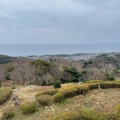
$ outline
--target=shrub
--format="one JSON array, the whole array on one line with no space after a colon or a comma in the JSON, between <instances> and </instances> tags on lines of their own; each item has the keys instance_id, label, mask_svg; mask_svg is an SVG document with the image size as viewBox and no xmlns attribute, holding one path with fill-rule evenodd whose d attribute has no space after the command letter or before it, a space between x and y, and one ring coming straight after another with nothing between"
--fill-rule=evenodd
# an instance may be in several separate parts
<instances>
[{"instance_id":1,"label":"shrub","mask_svg":"<svg viewBox=\"0 0 120 120\"><path fill-rule=\"evenodd\" d=\"M73 97L73 96L77 95L77 89L74 87L70 87L66 88L62 88L57 92L63 94L65 98Z\"/></svg>"},{"instance_id":2,"label":"shrub","mask_svg":"<svg viewBox=\"0 0 120 120\"><path fill-rule=\"evenodd\" d=\"M59 93L56 93L53 98L54 102L60 102L64 100L64 95Z\"/></svg>"},{"instance_id":3,"label":"shrub","mask_svg":"<svg viewBox=\"0 0 120 120\"><path fill-rule=\"evenodd\" d=\"M36 98L39 96L44 95L42 94L44 93L40 92L36 94L35 97Z\"/></svg>"},{"instance_id":4,"label":"shrub","mask_svg":"<svg viewBox=\"0 0 120 120\"><path fill-rule=\"evenodd\" d=\"M105 82L100 84L101 88L105 89L106 88L120 88L120 83L110 82Z\"/></svg>"},{"instance_id":5,"label":"shrub","mask_svg":"<svg viewBox=\"0 0 120 120\"><path fill-rule=\"evenodd\" d=\"M109 120L105 114L103 113L98 112L93 110L89 110L84 108L85 109L80 109L78 112L81 117L81 119L86 120Z\"/></svg>"},{"instance_id":6,"label":"shrub","mask_svg":"<svg viewBox=\"0 0 120 120\"><path fill-rule=\"evenodd\" d=\"M108 113L104 114L106 118L106 120L120 120L120 119L117 118L120 118L120 115L119 115L114 112L112 113Z\"/></svg>"},{"instance_id":7,"label":"shrub","mask_svg":"<svg viewBox=\"0 0 120 120\"><path fill-rule=\"evenodd\" d=\"M80 117L78 113L74 112L65 112L67 113L62 113L62 114L49 119L50 120L80 120Z\"/></svg>"},{"instance_id":8,"label":"shrub","mask_svg":"<svg viewBox=\"0 0 120 120\"><path fill-rule=\"evenodd\" d=\"M43 95L53 95L57 93L58 91L58 89L50 89L52 90L47 90L42 92Z\"/></svg>"},{"instance_id":9,"label":"shrub","mask_svg":"<svg viewBox=\"0 0 120 120\"><path fill-rule=\"evenodd\" d=\"M110 76L109 75L108 80L113 81L116 79L112 76Z\"/></svg>"},{"instance_id":10,"label":"shrub","mask_svg":"<svg viewBox=\"0 0 120 120\"><path fill-rule=\"evenodd\" d=\"M118 82L104 82L100 83L92 83L88 84L88 86L90 90L93 89L97 89L99 84L101 86L99 87L103 89L110 88L120 88L120 83Z\"/></svg>"},{"instance_id":11,"label":"shrub","mask_svg":"<svg viewBox=\"0 0 120 120\"><path fill-rule=\"evenodd\" d=\"M91 81L86 81L86 83L100 83L105 81L99 80L89 80Z\"/></svg>"},{"instance_id":12,"label":"shrub","mask_svg":"<svg viewBox=\"0 0 120 120\"><path fill-rule=\"evenodd\" d=\"M13 106L9 106L3 109L2 119L4 120L7 120L15 116L16 112L16 110Z\"/></svg>"},{"instance_id":13,"label":"shrub","mask_svg":"<svg viewBox=\"0 0 120 120\"><path fill-rule=\"evenodd\" d=\"M79 111L73 112L69 112L63 113L54 117L49 119L50 120L117 120L113 117L109 116L106 114L97 112L97 111L85 109L80 109Z\"/></svg>"},{"instance_id":14,"label":"shrub","mask_svg":"<svg viewBox=\"0 0 120 120\"><path fill-rule=\"evenodd\" d=\"M1 88L0 91L0 105L4 104L10 97L12 94L12 89L10 88Z\"/></svg>"},{"instance_id":15,"label":"shrub","mask_svg":"<svg viewBox=\"0 0 120 120\"><path fill-rule=\"evenodd\" d=\"M61 82L59 81L55 81L53 86L54 86L55 89L60 88L61 88Z\"/></svg>"},{"instance_id":16,"label":"shrub","mask_svg":"<svg viewBox=\"0 0 120 120\"><path fill-rule=\"evenodd\" d=\"M36 101L26 101L28 102L23 102L25 103L21 104L20 108L23 114L28 114L35 113L37 111L38 105Z\"/></svg>"},{"instance_id":17,"label":"shrub","mask_svg":"<svg viewBox=\"0 0 120 120\"><path fill-rule=\"evenodd\" d=\"M80 94L86 94L87 93L89 89L88 85L77 85L75 87L77 88L77 92L78 96Z\"/></svg>"},{"instance_id":18,"label":"shrub","mask_svg":"<svg viewBox=\"0 0 120 120\"><path fill-rule=\"evenodd\" d=\"M98 83L91 83L89 84L88 85L88 86L90 90L94 89L98 89L98 85L101 85Z\"/></svg>"},{"instance_id":19,"label":"shrub","mask_svg":"<svg viewBox=\"0 0 120 120\"><path fill-rule=\"evenodd\" d=\"M113 82L120 83L120 80L117 80Z\"/></svg>"},{"instance_id":20,"label":"shrub","mask_svg":"<svg viewBox=\"0 0 120 120\"><path fill-rule=\"evenodd\" d=\"M16 89L16 86L13 86L10 88L15 89Z\"/></svg>"},{"instance_id":21,"label":"shrub","mask_svg":"<svg viewBox=\"0 0 120 120\"><path fill-rule=\"evenodd\" d=\"M118 104L116 108L117 113L120 113L120 104Z\"/></svg>"},{"instance_id":22,"label":"shrub","mask_svg":"<svg viewBox=\"0 0 120 120\"><path fill-rule=\"evenodd\" d=\"M52 102L52 96L48 95L40 95L42 96L38 96L37 95L36 100L40 105L47 106L51 104Z\"/></svg>"},{"instance_id":23,"label":"shrub","mask_svg":"<svg viewBox=\"0 0 120 120\"><path fill-rule=\"evenodd\" d=\"M53 95L57 93L58 91L58 89L53 89L49 90L46 90L36 94L35 97L35 98L42 95Z\"/></svg>"}]
</instances>

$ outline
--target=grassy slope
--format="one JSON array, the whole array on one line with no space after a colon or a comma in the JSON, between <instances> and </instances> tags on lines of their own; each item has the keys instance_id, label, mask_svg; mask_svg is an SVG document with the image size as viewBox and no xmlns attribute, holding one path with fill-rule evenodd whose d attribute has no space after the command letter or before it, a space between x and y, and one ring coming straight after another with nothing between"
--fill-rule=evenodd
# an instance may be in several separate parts
<instances>
[{"instance_id":1,"label":"grassy slope","mask_svg":"<svg viewBox=\"0 0 120 120\"><path fill-rule=\"evenodd\" d=\"M60 113L63 113L65 111L73 111L77 110L82 107L85 107L97 110L98 111L112 112L114 110L117 103L120 103L120 89L104 89L100 90L93 90L89 92L86 96L78 96L71 98L70 98L66 100L61 104L55 104L48 107L39 107L39 111L34 114L29 116L25 116L18 112L18 115L13 119L16 120L46 120L51 117ZM18 96L20 101L22 102L27 100L30 99L34 99L35 94L39 91L41 91L46 89L50 89L53 87L40 87L31 86L27 87L23 87L19 89L21 90L15 91L14 90L13 96ZM13 105L12 97L4 106L0 106L3 107L9 105Z\"/></svg>"}]
</instances>

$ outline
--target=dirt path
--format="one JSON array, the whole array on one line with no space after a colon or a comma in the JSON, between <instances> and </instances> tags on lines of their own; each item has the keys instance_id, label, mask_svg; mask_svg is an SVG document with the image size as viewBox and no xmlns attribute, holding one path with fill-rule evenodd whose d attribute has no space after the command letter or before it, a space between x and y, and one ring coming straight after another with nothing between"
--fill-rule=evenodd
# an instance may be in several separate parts
<instances>
[{"instance_id":1,"label":"dirt path","mask_svg":"<svg viewBox=\"0 0 120 120\"><path fill-rule=\"evenodd\" d=\"M5 104L0 106L0 118L2 115L2 109L7 106L13 106L14 105L13 98L14 97L18 96L16 97L18 97L18 101L21 103L23 103L25 101L30 100L34 100L35 98L35 94L39 92L45 90L54 88L51 86L36 86L30 85L32 86L21 87L14 89L11 97Z\"/></svg>"}]
</instances>

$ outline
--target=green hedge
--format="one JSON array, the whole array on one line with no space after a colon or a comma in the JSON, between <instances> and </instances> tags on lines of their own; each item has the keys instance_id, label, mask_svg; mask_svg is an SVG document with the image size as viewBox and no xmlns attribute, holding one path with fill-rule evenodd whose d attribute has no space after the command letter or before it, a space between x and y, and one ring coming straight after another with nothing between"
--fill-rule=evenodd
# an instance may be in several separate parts
<instances>
[{"instance_id":1,"label":"green hedge","mask_svg":"<svg viewBox=\"0 0 120 120\"><path fill-rule=\"evenodd\" d=\"M57 93L59 89L52 89L50 90L46 90L36 94L35 97L35 98L42 95L51 95L51 96Z\"/></svg>"},{"instance_id":2,"label":"green hedge","mask_svg":"<svg viewBox=\"0 0 120 120\"><path fill-rule=\"evenodd\" d=\"M65 98L67 98L82 94L85 95L89 90L101 88L101 89L114 88L120 88L120 83L118 82L100 82L98 83L93 83L79 84L67 87L68 88L60 88L57 93L63 94Z\"/></svg>"},{"instance_id":3,"label":"green hedge","mask_svg":"<svg viewBox=\"0 0 120 120\"><path fill-rule=\"evenodd\" d=\"M63 88L58 91L58 93L63 94L65 98L67 98L72 97L77 95L77 89L74 87L69 87L67 88Z\"/></svg>"},{"instance_id":4,"label":"green hedge","mask_svg":"<svg viewBox=\"0 0 120 120\"><path fill-rule=\"evenodd\" d=\"M100 83L105 81L102 80L88 80L90 81L86 81L86 83Z\"/></svg>"},{"instance_id":5,"label":"green hedge","mask_svg":"<svg viewBox=\"0 0 120 120\"><path fill-rule=\"evenodd\" d=\"M101 89L114 88L120 88L120 83L118 82L103 82L99 83L91 83L87 84L90 90L94 89L98 89L98 86L99 84Z\"/></svg>"},{"instance_id":6,"label":"green hedge","mask_svg":"<svg viewBox=\"0 0 120 120\"><path fill-rule=\"evenodd\" d=\"M59 93L56 93L53 97L53 101L56 102L62 102L64 99L64 95Z\"/></svg>"},{"instance_id":7,"label":"green hedge","mask_svg":"<svg viewBox=\"0 0 120 120\"><path fill-rule=\"evenodd\" d=\"M10 88L1 88L0 91L0 105L4 104L11 96L12 94L12 89Z\"/></svg>"},{"instance_id":8,"label":"green hedge","mask_svg":"<svg viewBox=\"0 0 120 120\"><path fill-rule=\"evenodd\" d=\"M94 89L98 89L98 85L100 85L100 83L91 83L89 84L88 85L88 86L90 90Z\"/></svg>"},{"instance_id":9,"label":"green hedge","mask_svg":"<svg viewBox=\"0 0 120 120\"><path fill-rule=\"evenodd\" d=\"M103 82L105 83L101 83L100 86L102 89L109 88L120 88L120 83L112 82Z\"/></svg>"},{"instance_id":10,"label":"green hedge","mask_svg":"<svg viewBox=\"0 0 120 120\"><path fill-rule=\"evenodd\" d=\"M75 88L77 89L77 93L78 95L82 94L86 94L89 90L89 89L88 85L76 85Z\"/></svg>"}]
</instances>

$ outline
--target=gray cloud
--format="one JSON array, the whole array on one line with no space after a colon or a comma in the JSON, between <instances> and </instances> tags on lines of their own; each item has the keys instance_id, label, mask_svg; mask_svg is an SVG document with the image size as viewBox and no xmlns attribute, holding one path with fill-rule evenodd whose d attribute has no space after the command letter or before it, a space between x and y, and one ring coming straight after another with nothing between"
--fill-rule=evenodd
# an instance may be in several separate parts
<instances>
[{"instance_id":1,"label":"gray cloud","mask_svg":"<svg viewBox=\"0 0 120 120\"><path fill-rule=\"evenodd\" d=\"M108 42L119 42L120 34L120 13L120 1L118 0L43 0L8 0L0 0L0 37L1 35L0 43L19 43L24 44L31 43L42 43L40 44L49 43L88 43L93 42L91 43Z\"/></svg>"}]
</instances>

